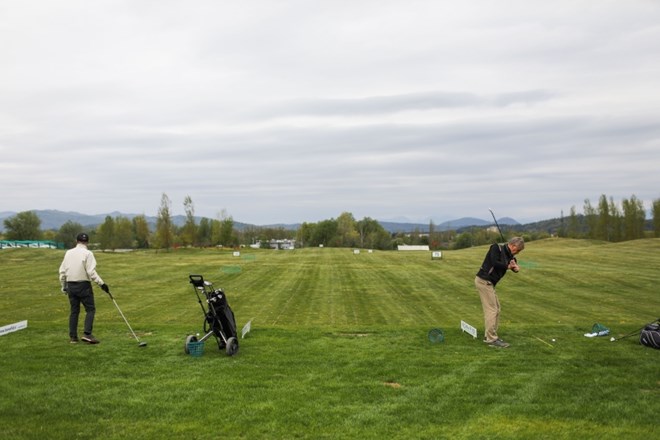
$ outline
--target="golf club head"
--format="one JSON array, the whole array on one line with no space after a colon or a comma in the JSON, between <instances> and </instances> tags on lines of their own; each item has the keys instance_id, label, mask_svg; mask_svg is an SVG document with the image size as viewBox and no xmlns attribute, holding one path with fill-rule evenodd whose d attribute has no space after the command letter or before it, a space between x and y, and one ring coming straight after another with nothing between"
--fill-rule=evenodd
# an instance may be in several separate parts
<instances>
[{"instance_id":1,"label":"golf club head","mask_svg":"<svg viewBox=\"0 0 660 440\"><path fill-rule=\"evenodd\" d=\"M138 346L139 347L146 347L147 345L147 343L143 341L144 342L140 342Z\"/></svg>"}]
</instances>

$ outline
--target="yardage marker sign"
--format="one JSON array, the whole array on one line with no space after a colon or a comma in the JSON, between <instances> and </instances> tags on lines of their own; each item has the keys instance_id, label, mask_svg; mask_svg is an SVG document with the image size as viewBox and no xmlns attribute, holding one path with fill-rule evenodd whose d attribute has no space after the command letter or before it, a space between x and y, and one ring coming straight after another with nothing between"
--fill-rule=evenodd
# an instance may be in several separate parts
<instances>
[{"instance_id":1,"label":"yardage marker sign","mask_svg":"<svg viewBox=\"0 0 660 440\"><path fill-rule=\"evenodd\" d=\"M16 323L7 325L2 327L0 327L0 336L13 332L27 328L28 324L28 320L24 320Z\"/></svg>"},{"instance_id":2,"label":"yardage marker sign","mask_svg":"<svg viewBox=\"0 0 660 440\"><path fill-rule=\"evenodd\" d=\"M244 339L245 335L251 330L251 325L252 319L250 319L244 326L241 333L241 339Z\"/></svg>"},{"instance_id":3,"label":"yardage marker sign","mask_svg":"<svg viewBox=\"0 0 660 440\"><path fill-rule=\"evenodd\" d=\"M464 321L461 320L461 330L473 336L473 338L477 339L477 329Z\"/></svg>"}]
</instances>

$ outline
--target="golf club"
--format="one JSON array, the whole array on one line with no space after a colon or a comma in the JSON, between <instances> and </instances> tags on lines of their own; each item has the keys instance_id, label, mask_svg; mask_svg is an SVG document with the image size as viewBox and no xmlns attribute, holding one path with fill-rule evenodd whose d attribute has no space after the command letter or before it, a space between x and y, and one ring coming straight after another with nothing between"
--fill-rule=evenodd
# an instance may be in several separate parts
<instances>
[{"instance_id":1,"label":"golf club","mask_svg":"<svg viewBox=\"0 0 660 440\"><path fill-rule=\"evenodd\" d=\"M646 324L637 330L634 331L619 338L611 337L610 340L612 342L621 340L635 335L639 335L642 330L647 326L657 321L660 321L660 318L657 319Z\"/></svg>"},{"instance_id":2,"label":"golf club","mask_svg":"<svg viewBox=\"0 0 660 440\"><path fill-rule=\"evenodd\" d=\"M111 299L122 317L127 325L133 336L137 341L139 347L146 347L148 343L144 342L141 342L135 333L127 320L118 305L110 291L108 290L107 294L108 294Z\"/></svg>"},{"instance_id":3,"label":"golf club","mask_svg":"<svg viewBox=\"0 0 660 440\"><path fill-rule=\"evenodd\" d=\"M492 216L496 226L500 234L501 238L503 242L506 242L495 216L492 210L492 209L489 208L489 210Z\"/></svg>"}]
</instances>

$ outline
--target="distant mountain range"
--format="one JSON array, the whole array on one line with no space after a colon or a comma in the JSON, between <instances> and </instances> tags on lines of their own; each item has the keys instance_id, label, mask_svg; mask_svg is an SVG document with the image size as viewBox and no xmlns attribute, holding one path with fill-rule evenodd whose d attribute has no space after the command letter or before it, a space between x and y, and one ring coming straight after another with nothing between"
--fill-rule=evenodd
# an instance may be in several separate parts
<instances>
[{"instance_id":1,"label":"distant mountain range","mask_svg":"<svg viewBox=\"0 0 660 440\"><path fill-rule=\"evenodd\" d=\"M472 226L483 227L493 225L493 221L486 221L481 219L470 217L465 217L454 220L448 221L438 224L434 224L434 230L438 231L457 230ZM385 230L392 233L401 232L409 232L417 230L421 232L428 232L430 224L428 223L400 223L396 222L378 221ZM521 224L514 219L507 217L505 217L497 220L499 225L516 226Z\"/></svg>"},{"instance_id":2,"label":"distant mountain range","mask_svg":"<svg viewBox=\"0 0 660 440\"><path fill-rule=\"evenodd\" d=\"M103 223L107 216L116 217L124 217L131 220L139 214L127 214L116 212L93 215L82 214L77 212L66 212L55 210L33 210L41 221L41 230L57 230L68 221L78 223L86 228L94 228ZM492 225L493 222L471 217L470 216L434 225L435 231L456 230L472 226L482 227ZM416 231L423 232L428 232L430 223L402 223L387 221L379 221L383 228L391 233ZM234 227L240 231L250 227L269 228L281 228L289 230L299 229L300 223L294 224L253 225L234 221ZM4 232L4 219L15 216L18 212L0 212L0 232ZM515 219L505 217L497 220L500 225L514 226L521 225ZM186 220L184 215L171 216L173 223L178 226L184 225ZM156 224L157 216L146 216L147 221L152 227ZM195 217L198 224L202 217Z\"/></svg>"},{"instance_id":3,"label":"distant mountain range","mask_svg":"<svg viewBox=\"0 0 660 440\"><path fill-rule=\"evenodd\" d=\"M92 215L84 214L76 212L67 212L55 210L31 210L38 216L41 221L41 230L58 230L65 222L70 221L79 224L86 228L94 228L103 223L108 215L114 218L122 216L131 220L135 217L143 214L128 214L115 211L108 213ZM0 232L4 231L4 219L16 215L16 212L0 212ZM185 225L186 217L183 215L172 216L172 220L175 225L180 226ZM151 227L155 226L158 218L154 216L144 216ZM236 229L240 229L250 226L246 224L235 222ZM203 217L196 217L197 224Z\"/></svg>"}]
</instances>

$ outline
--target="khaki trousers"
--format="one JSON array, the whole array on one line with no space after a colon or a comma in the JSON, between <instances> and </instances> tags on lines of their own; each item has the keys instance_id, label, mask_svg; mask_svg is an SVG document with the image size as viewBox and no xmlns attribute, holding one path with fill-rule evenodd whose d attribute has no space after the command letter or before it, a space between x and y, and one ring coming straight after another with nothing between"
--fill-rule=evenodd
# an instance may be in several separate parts
<instances>
[{"instance_id":1,"label":"khaki trousers","mask_svg":"<svg viewBox=\"0 0 660 440\"><path fill-rule=\"evenodd\" d=\"M500 310L500 306L495 288L491 282L482 279L477 276L475 279L475 285L480 297L484 315L484 326L485 324L484 336L485 342L492 342L498 339L497 330L498 330Z\"/></svg>"}]
</instances>

